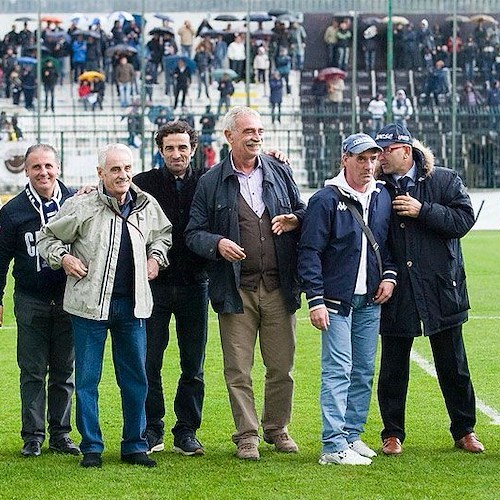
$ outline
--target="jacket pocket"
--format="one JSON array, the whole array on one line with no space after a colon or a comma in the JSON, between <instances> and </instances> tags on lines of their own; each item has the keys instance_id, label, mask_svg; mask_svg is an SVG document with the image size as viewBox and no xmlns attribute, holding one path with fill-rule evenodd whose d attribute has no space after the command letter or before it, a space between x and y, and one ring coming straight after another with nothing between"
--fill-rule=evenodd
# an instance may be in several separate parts
<instances>
[{"instance_id":1,"label":"jacket pocket","mask_svg":"<svg viewBox=\"0 0 500 500\"><path fill-rule=\"evenodd\" d=\"M466 278L464 269L461 268L457 271L455 279L452 276L439 274L437 276L438 282L438 295L442 317L450 316L468 310L470 306L466 286Z\"/></svg>"}]
</instances>

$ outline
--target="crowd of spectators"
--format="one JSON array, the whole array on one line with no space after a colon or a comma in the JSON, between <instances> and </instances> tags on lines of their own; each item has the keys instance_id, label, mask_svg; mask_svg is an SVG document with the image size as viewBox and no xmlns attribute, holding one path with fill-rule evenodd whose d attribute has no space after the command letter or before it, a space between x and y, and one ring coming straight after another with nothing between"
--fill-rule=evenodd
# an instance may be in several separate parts
<instances>
[{"instance_id":1,"label":"crowd of spectators","mask_svg":"<svg viewBox=\"0 0 500 500\"><path fill-rule=\"evenodd\" d=\"M186 96L192 84L197 83L197 98L204 94L209 99L209 86L214 83L220 92L219 110L230 105L231 87L246 77L246 26L235 30L229 23L224 29L215 29L205 18L196 29L188 19L176 30L169 19L164 19L161 26L147 32L144 55L141 44L141 21L117 19L107 32L98 17L82 27L81 19L75 18L67 29L55 18L42 23L41 41L42 57L42 82L45 93L45 110L54 111L54 94L57 90L57 84L77 83L77 94L85 109L101 108L104 96L103 81L111 83L122 107L131 106L141 87L141 68L144 72L146 95L149 101L153 101L153 89L155 85L162 87L165 95L170 96L173 108L186 106ZM250 25L251 80L262 84L262 95L270 95L270 76L277 71L287 93L291 92L289 77L290 71L303 69L307 35L302 25L295 19L284 21L275 19L273 29L263 29L263 22L259 22L255 29ZM36 94L36 60L37 50L36 31L29 30L29 25L27 21L18 33L16 25L0 39L1 72L0 77L0 96L11 100L18 106L23 95L26 109L33 109L33 98ZM88 72L101 72L103 78L87 77ZM100 97L95 101L95 94Z\"/></svg>"}]
</instances>

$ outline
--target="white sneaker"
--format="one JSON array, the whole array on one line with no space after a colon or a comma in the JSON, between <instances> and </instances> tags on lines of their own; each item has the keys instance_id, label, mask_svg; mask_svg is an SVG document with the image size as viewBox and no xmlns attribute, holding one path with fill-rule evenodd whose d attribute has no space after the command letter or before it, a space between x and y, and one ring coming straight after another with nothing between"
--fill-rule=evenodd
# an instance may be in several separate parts
<instances>
[{"instance_id":1,"label":"white sneaker","mask_svg":"<svg viewBox=\"0 0 500 500\"><path fill-rule=\"evenodd\" d=\"M340 452L330 453L325 453L321 454L319 461L319 465L329 465L333 464L346 465L369 465L372 463L371 459L363 456L359 454L350 448L348 448Z\"/></svg>"},{"instance_id":2,"label":"white sneaker","mask_svg":"<svg viewBox=\"0 0 500 500\"><path fill-rule=\"evenodd\" d=\"M360 455L364 457L371 458L377 456L377 453L366 445L362 440L357 440L349 444L349 447L353 450Z\"/></svg>"}]
</instances>

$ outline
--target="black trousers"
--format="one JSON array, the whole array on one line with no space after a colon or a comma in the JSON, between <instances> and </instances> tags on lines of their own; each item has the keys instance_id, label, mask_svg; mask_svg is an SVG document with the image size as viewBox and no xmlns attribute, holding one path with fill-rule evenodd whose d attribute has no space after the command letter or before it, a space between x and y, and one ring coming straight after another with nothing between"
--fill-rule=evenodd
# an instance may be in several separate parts
<instances>
[{"instance_id":1,"label":"black trousers","mask_svg":"<svg viewBox=\"0 0 500 500\"><path fill-rule=\"evenodd\" d=\"M462 334L462 327L460 325L434 334L429 337L439 383L450 419L450 431L455 441L474 430L476 420L475 397L468 366ZM378 385L378 400L384 427L381 433L382 440L391 436L397 437L403 442L405 438L405 409L408 387L410 364L410 353L413 342L413 337L382 336L382 347L381 364Z\"/></svg>"},{"instance_id":2,"label":"black trousers","mask_svg":"<svg viewBox=\"0 0 500 500\"><path fill-rule=\"evenodd\" d=\"M146 406L147 429L152 430L162 437L164 432L165 405L162 380L162 372L164 353L170 341L169 326L172 314L175 318L177 339L179 350L181 374L177 384L177 390L174 402L174 410L177 420L172 430L173 435L180 438L187 434L195 434L201 424L205 385L203 368L207 338L208 304L208 283L204 282L187 285L166 285L153 282L152 287L154 302L152 316L146 321L147 341L146 369L148 381L148 391Z\"/></svg>"},{"instance_id":3,"label":"black trousers","mask_svg":"<svg viewBox=\"0 0 500 500\"><path fill-rule=\"evenodd\" d=\"M17 292L14 296L14 303L17 326L17 359L20 370L20 384L22 415L22 426L21 435L24 442L36 440L42 443L45 438L45 420L47 417L50 442L54 443L71 432L70 418L71 414L71 400L74 389L73 369L74 361L74 352L73 335L69 315L63 311L61 304L52 305Z\"/></svg>"}]
</instances>

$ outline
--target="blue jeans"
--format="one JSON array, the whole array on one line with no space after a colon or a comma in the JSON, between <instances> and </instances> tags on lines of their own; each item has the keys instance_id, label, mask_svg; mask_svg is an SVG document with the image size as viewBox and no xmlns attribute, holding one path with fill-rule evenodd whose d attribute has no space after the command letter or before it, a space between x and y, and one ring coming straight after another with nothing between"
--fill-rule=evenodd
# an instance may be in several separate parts
<instances>
[{"instance_id":1,"label":"blue jeans","mask_svg":"<svg viewBox=\"0 0 500 500\"><path fill-rule=\"evenodd\" d=\"M118 83L118 86L120 94L120 103L121 107L127 107L130 103L129 99L131 98L132 92L132 83L130 82L126 82L124 83Z\"/></svg>"},{"instance_id":2,"label":"blue jeans","mask_svg":"<svg viewBox=\"0 0 500 500\"><path fill-rule=\"evenodd\" d=\"M181 373L174 402L174 409L177 420L172 432L176 438L189 434L195 434L201 423L204 394L204 374L203 369L207 336L208 306L208 281L189 285L169 285L153 281L151 285L154 301L152 316L147 321L147 349L146 366L149 388L146 402L147 428L162 436L164 431L165 406L161 375L164 353L169 343L169 326L172 314L174 315L179 352Z\"/></svg>"},{"instance_id":3,"label":"blue jeans","mask_svg":"<svg viewBox=\"0 0 500 500\"><path fill-rule=\"evenodd\" d=\"M353 295L350 315L346 317L333 313L329 314L330 324L327 330L322 333L322 366L320 398L322 417L322 440L323 452L329 453L342 451L348 447L348 443L355 442L363 431L367 416L370 402L380 318L380 306L369 302L367 295Z\"/></svg>"},{"instance_id":4,"label":"blue jeans","mask_svg":"<svg viewBox=\"0 0 500 500\"><path fill-rule=\"evenodd\" d=\"M134 303L132 298L112 298L108 320L93 320L71 315L75 344L76 413L77 427L82 437L81 448L82 453L102 453L104 446L99 421L98 398L98 387L102 373L103 356L108 328L111 332L113 361L116 379L121 392L123 421L121 451L123 455L148 451L147 442L143 436L146 427L145 404L147 393L147 380L145 368L146 348L146 339L145 320L135 318L133 314Z\"/></svg>"}]
</instances>

